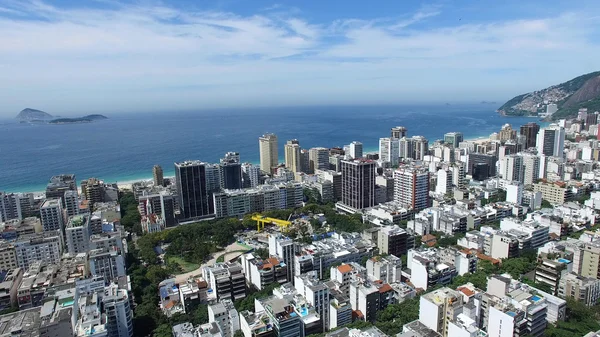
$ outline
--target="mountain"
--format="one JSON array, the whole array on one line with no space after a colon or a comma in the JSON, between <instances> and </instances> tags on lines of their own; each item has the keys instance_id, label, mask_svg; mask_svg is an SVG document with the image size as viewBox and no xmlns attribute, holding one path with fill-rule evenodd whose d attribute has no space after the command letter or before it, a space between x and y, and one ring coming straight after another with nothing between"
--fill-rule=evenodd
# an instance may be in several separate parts
<instances>
[{"instance_id":1,"label":"mountain","mask_svg":"<svg viewBox=\"0 0 600 337\"><path fill-rule=\"evenodd\" d=\"M91 114L93 115L88 115L83 117L71 118L60 118L52 120L48 123L53 124L64 124L83 123L87 123L99 120L109 119L106 116L98 114Z\"/></svg>"},{"instance_id":2,"label":"mountain","mask_svg":"<svg viewBox=\"0 0 600 337\"><path fill-rule=\"evenodd\" d=\"M508 101L497 110L501 114L509 116L536 116L540 113L545 113L547 105L552 103L556 104L558 109L550 118L555 119L575 116L580 108L587 108L592 111L600 110L600 70L577 77L569 81L540 90L520 95L515 97Z\"/></svg>"},{"instance_id":3,"label":"mountain","mask_svg":"<svg viewBox=\"0 0 600 337\"><path fill-rule=\"evenodd\" d=\"M38 110L29 108L25 108L15 117L21 121L28 121L45 120L49 120L53 118L53 116L43 111Z\"/></svg>"}]
</instances>

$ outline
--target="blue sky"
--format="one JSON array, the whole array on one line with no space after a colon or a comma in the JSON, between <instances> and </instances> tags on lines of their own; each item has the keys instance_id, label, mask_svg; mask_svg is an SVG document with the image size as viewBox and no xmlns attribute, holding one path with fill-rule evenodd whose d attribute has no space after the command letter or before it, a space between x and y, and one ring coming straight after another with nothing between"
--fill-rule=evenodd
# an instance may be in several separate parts
<instances>
[{"instance_id":1,"label":"blue sky","mask_svg":"<svg viewBox=\"0 0 600 337\"><path fill-rule=\"evenodd\" d=\"M599 70L600 6L596 1L517 1L510 0L458 1L308 1L223 0L121 1L105 0L89 1L61 0L52 1L0 0L0 116L12 116L26 106L62 115L102 112L107 113L184 110L223 107L347 104L388 104L462 102L486 100L501 103L515 95L549 86L588 72Z\"/></svg>"}]
</instances>

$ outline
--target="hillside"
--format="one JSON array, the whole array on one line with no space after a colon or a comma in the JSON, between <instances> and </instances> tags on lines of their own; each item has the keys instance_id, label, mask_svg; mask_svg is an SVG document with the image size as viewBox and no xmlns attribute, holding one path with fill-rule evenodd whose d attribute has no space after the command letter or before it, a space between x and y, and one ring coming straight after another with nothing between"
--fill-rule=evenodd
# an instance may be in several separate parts
<instances>
[{"instance_id":1,"label":"hillside","mask_svg":"<svg viewBox=\"0 0 600 337\"><path fill-rule=\"evenodd\" d=\"M501 114L509 116L535 116L539 113L545 113L547 104L553 103L557 104L558 110L550 117L554 119L573 116L581 108L587 108L593 111L600 109L600 71L577 77L569 81L540 90L520 95L515 97L508 101L497 110Z\"/></svg>"},{"instance_id":2,"label":"hillside","mask_svg":"<svg viewBox=\"0 0 600 337\"><path fill-rule=\"evenodd\" d=\"M53 118L53 116L43 111L29 108L26 108L21 111L15 118L21 121L28 121L45 120L49 120Z\"/></svg>"},{"instance_id":3,"label":"hillside","mask_svg":"<svg viewBox=\"0 0 600 337\"><path fill-rule=\"evenodd\" d=\"M60 118L52 120L48 123L53 124L64 124L83 123L87 123L99 120L108 119L106 116L98 114L91 114L93 115L88 115L83 117L71 118Z\"/></svg>"}]
</instances>

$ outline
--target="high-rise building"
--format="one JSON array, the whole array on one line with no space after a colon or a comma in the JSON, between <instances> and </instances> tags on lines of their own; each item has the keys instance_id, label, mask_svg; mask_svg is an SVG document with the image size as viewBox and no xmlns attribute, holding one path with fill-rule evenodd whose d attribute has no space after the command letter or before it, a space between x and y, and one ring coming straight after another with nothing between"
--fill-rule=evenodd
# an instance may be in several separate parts
<instances>
[{"instance_id":1,"label":"high-rise building","mask_svg":"<svg viewBox=\"0 0 600 337\"><path fill-rule=\"evenodd\" d=\"M399 139L395 138L380 138L379 143L379 157L380 161L385 162L389 162L393 166L398 165L399 159Z\"/></svg>"},{"instance_id":2,"label":"high-rise building","mask_svg":"<svg viewBox=\"0 0 600 337\"><path fill-rule=\"evenodd\" d=\"M449 132L451 133L446 133L444 136L444 143L449 144L455 148L458 148L458 146L463 140L464 142L464 137L462 133L460 132Z\"/></svg>"},{"instance_id":3,"label":"high-rise building","mask_svg":"<svg viewBox=\"0 0 600 337\"><path fill-rule=\"evenodd\" d=\"M220 168L221 177L220 182L220 188L227 189L239 189L243 188L242 168L239 162L232 159L223 158L221 159Z\"/></svg>"},{"instance_id":4,"label":"high-rise building","mask_svg":"<svg viewBox=\"0 0 600 337\"><path fill-rule=\"evenodd\" d=\"M254 165L250 163L243 163L242 166L242 174L243 186L244 188L255 187L260 184L260 167Z\"/></svg>"},{"instance_id":5,"label":"high-rise building","mask_svg":"<svg viewBox=\"0 0 600 337\"><path fill-rule=\"evenodd\" d=\"M597 125L598 123L598 113L596 112L597 113L589 114L587 115L585 121L585 129L589 131L590 126L593 125Z\"/></svg>"},{"instance_id":6,"label":"high-rise building","mask_svg":"<svg viewBox=\"0 0 600 337\"><path fill-rule=\"evenodd\" d=\"M180 208L181 208L181 214L183 219L197 219L205 217L211 214L209 198L209 193L207 189L206 172L206 164L199 161L187 161L185 162L175 163L176 182Z\"/></svg>"},{"instance_id":7,"label":"high-rise building","mask_svg":"<svg viewBox=\"0 0 600 337\"><path fill-rule=\"evenodd\" d=\"M384 226L379 229L377 243L380 253L396 256L406 255L408 250L414 248L414 237L410 236L405 230L396 225L392 226Z\"/></svg>"},{"instance_id":8,"label":"high-rise building","mask_svg":"<svg viewBox=\"0 0 600 337\"><path fill-rule=\"evenodd\" d=\"M160 218L164 220L164 224L167 228L176 226L175 209L175 200L173 195L168 194L168 192L162 192L164 193L140 196L139 199L138 209L141 215L148 217L152 215L152 214L160 216Z\"/></svg>"},{"instance_id":9,"label":"high-rise building","mask_svg":"<svg viewBox=\"0 0 600 337\"><path fill-rule=\"evenodd\" d=\"M472 176L475 172L475 167L479 164L485 164L487 169L487 177L492 177L496 175L496 168L497 158L493 155L478 153L470 153L468 157L469 168L469 172Z\"/></svg>"},{"instance_id":10,"label":"high-rise building","mask_svg":"<svg viewBox=\"0 0 600 337\"><path fill-rule=\"evenodd\" d=\"M285 160L285 164L286 168L287 168L293 172L301 172L301 157L300 159L301 148L297 139L292 140L288 140L284 146Z\"/></svg>"},{"instance_id":11,"label":"high-rise building","mask_svg":"<svg viewBox=\"0 0 600 337\"><path fill-rule=\"evenodd\" d=\"M23 217L18 196L17 194L0 192L0 222L3 222L15 219L22 219Z\"/></svg>"},{"instance_id":12,"label":"high-rise building","mask_svg":"<svg viewBox=\"0 0 600 337\"><path fill-rule=\"evenodd\" d=\"M76 191L68 190L70 191L66 191L63 198L63 202L64 208L66 212L67 218L78 214L79 212L79 203L78 194Z\"/></svg>"},{"instance_id":13,"label":"high-rise building","mask_svg":"<svg viewBox=\"0 0 600 337\"><path fill-rule=\"evenodd\" d=\"M450 336L448 334L449 324L456 319L463 309L463 297L461 293L455 290L445 287L426 294L420 297L419 314L419 321L429 328L437 332L444 337Z\"/></svg>"},{"instance_id":14,"label":"high-rise building","mask_svg":"<svg viewBox=\"0 0 600 337\"><path fill-rule=\"evenodd\" d=\"M358 159L353 160L346 160L342 161L342 204L356 210L367 208L375 205L375 188L376 164L373 160Z\"/></svg>"},{"instance_id":15,"label":"high-rise building","mask_svg":"<svg viewBox=\"0 0 600 337\"><path fill-rule=\"evenodd\" d=\"M453 178L453 170L450 168L444 168L437 171L437 181L435 193L442 194L444 195L452 192Z\"/></svg>"},{"instance_id":16,"label":"high-rise building","mask_svg":"<svg viewBox=\"0 0 600 337\"><path fill-rule=\"evenodd\" d=\"M106 287L102 277L96 277L88 279L76 281L72 318L75 336L86 336L92 334L98 336L131 337L133 334L133 314L131 306L132 301L127 290L119 288L117 284L111 284Z\"/></svg>"},{"instance_id":17,"label":"high-rise building","mask_svg":"<svg viewBox=\"0 0 600 337\"><path fill-rule=\"evenodd\" d=\"M45 264L59 264L63 248L63 237L61 232L58 230L21 236L14 244L17 263L18 267L27 269L32 263L37 262Z\"/></svg>"},{"instance_id":18,"label":"high-rise building","mask_svg":"<svg viewBox=\"0 0 600 337\"><path fill-rule=\"evenodd\" d=\"M532 148L536 146L536 141L537 135L540 129L540 127L537 123L531 122L520 127L520 134L524 136L525 138L525 148L527 149Z\"/></svg>"},{"instance_id":19,"label":"high-rise building","mask_svg":"<svg viewBox=\"0 0 600 337\"><path fill-rule=\"evenodd\" d=\"M322 147L317 147L309 149L309 160L310 174L315 173L316 170L327 170L329 167L329 149Z\"/></svg>"},{"instance_id":20,"label":"high-rise building","mask_svg":"<svg viewBox=\"0 0 600 337\"><path fill-rule=\"evenodd\" d=\"M536 140L536 144L538 151L538 155L542 155L559 157L563 158L564 154L565 129L556 124L552 124L545 128L540 129Z\"/></svg>"},{"instance_id":21,"label":"high-rise building","mask_svg":"<svg viewBox=\"0 0 600 337\"><path fill-rule=\"evenodd\" d=\"M513 129L511 125L507 123L503 126L498 134L498 140L503 143L510 140L514 140L516 139L517 131Z\"/></svg>"},{"instance_id":22,"label":"high-rise building","mask_svg":"<svg viewBox=\"0 0 600 337\"><path fill-rule=\"evenodd\" d=\"M67 252L73 256L77 254L82 253L89 251L89 245L91 233L90 222L90 217L87 215L78 215L70 218L65 229L65 233L67 249Z\"/></svg>"},{"instance_id":23,"label":"high-rise building","mask_svg":"<svg viewBox=\"0 0 600 337\"><path fill-rule=\"evenodd\" d=\"M410 139L412 139L413 152L413 156L412 158L416 160L423 160L424 156L428 154L428 141L425 137L421 136L414 136Z\"/></svg>"},{"instance_id":24,"label":"high-rise building","mask_svg":"<svg viewBox=\"0 0 600 337\"><path fill-rule=\"evenodd\" d=\"M302 149L300 152L300 171L303 172L308 173L310 170L310 160L309 151L305 149Z\"/></svg>"},{"instance_id":25,"label":"high-rise building","mask_svg":"<svg viewBox=\"0 0 600 337\"><path fill-rule=\"evenodd\" d=\"M221 161L230 162L234 162L241 163L240 156L241 155L237 152L227 152L221 160Z\"/></svg>"},{"instance_id":26,"label":"high-rise building","mask_svg":"<svg viewBox=\"0 0 600 337\"><path fill-rule=\"evenodd\" d=\"M508 155L503 158L500 162L500 175L504 179L510 181L523 182L524 167L523 164L523 157L519 155Z\"/></svg>"},{"instance_id":27,"label":"high-rise building","mask_svg":"<svg viewBox=\"0 0 600 337\"><path fill-rule=\"evenodd\" d=\"M363 145L362 143L357 141L352 141L348 146L348 153L346 153L346 156L350 159L355 159L362 158L363 156Z\"/></svg>"},{"instance_id":28,"label":"high-rise building","mask_svg":"<svg viewBox=\"0 0 600 337\"><path fill-rule=\"evenodd\" d=\"M270 174L273 168L277 166L278 162L278 142L276 134L266 134L258 138L259 140L260 164L260 169L264 172Z\"/></svg>"},{"instance_id":29,"label":"high-rise building","mask_svg":"<svg viewBox=\"0 0 600 337\"><path fill-rule=\"evenodd\" d=\"M410 138L402 137L404 138L399 139L399 158L403 158L410 159L414 158L414 149L413 140Z\"/></svg>"},{"instance_id":30,"label":"high-rise building","mask_svg":"<svg viewBox=\"0 0 600 337\"><path fill-rule=\"evenodd\" d=\"M520 153L523 160L523 178L522 183L526 186L536 183L540 176L540 162L541 158L538 156L530 153Z\"/></svg>"},{"instance_id":31,"label":"high-rise building","mask_svg":"<svg viewBox=\"0 0 600 337\"><path fill-rule=\"evenodd\" d=\"M46 198L63 198L64 192L68 190L77 191L76 179L74 174L64 174L51 177L51 178L46 188Z\"/></svg>"},{"instance_id":32,"label":"high-rise building","mask_svg":"<svg viewBox=\"0 0 600 337\"><path fill-rule=\"evenodd\" d=\"M402 126L396 126L398 127L393 127L391 130L391 137L399 139L407 137L407 128L406 128Z\"/></svg>"},{"instance_id":33,"label":"high-rise building","mask_svg":"<svg viewBox=\"0 0 600 337\"><path fill-rule=\"evenodd\" d=\"M44 231L54 231L58 230L63 231L64 227L63 209L59 198L56 199L47 199L40 207L40 215L42 226Z\"/></svg>"},{"instance_id":34,"label":"high-rise building","mask_svg":"<svg viewBox=\"0 0 600 337\"><path fill-rule=\"evenodd\" d=\"M429 170L425 167L404 166L394 171L394 179L395 183L394 190L394 200L404 206L409 207L416 211L429 207Z\"/></svg>"},{"instance_id":35,"label":"high-rise building","mask_svg":"<svg viewBox=\"0 0 600 337\"><path fill-rule=\"evenodd\" d=\"M246 214L278 209L293 208L301 206L303 199L303 191L301 183L289 182L275 185L261 185L253 188L238 190L226 190L214 193L213 195L215 211L215 217L220 218L225 217L242 216Z\"/></svg>"},{"instance_id":36,"label":"high-rise building","mask_svg":"<svg viewBox=\"0 0 600 337\"><path fill-rule=\"evenodd\" d=\"M164 186L164 179L163 170L161 166L159 165L154 165L153 168L153 181L155 186Z\"/></svg>"}]
</instances>

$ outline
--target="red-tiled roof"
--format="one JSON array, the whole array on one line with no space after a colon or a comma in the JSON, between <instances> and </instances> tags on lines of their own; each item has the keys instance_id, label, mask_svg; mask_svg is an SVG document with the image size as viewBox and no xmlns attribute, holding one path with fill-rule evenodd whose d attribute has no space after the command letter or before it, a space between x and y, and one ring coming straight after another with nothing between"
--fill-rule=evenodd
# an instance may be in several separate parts
<instances>
[{"instance_id":1,"label":"red-tiled roof","mask_svg":"<svg viewBox=\"0 0 600 337\"><path fill-rule=\"evenodd\" d=\"M379 293L383 293L391 291L393 291L393 289L389 284L385 284L383 285L378 289Z\"/></svg>"},{"instance_id":2,"label":"red-tiled roof","mask_svg":"<svg viewBox=\"0 0 600 337\"><path fill-rule=\"evenodd\" d=\"M337 269L342 273L348 273L352 271L352 267L351 266L347 264L344 264L337 267Z\"/></svg>"}]
</instances>

